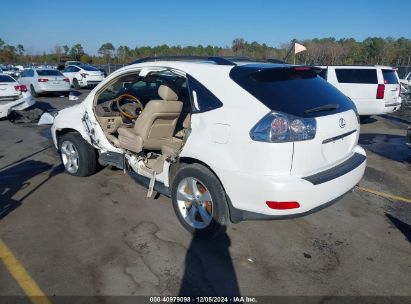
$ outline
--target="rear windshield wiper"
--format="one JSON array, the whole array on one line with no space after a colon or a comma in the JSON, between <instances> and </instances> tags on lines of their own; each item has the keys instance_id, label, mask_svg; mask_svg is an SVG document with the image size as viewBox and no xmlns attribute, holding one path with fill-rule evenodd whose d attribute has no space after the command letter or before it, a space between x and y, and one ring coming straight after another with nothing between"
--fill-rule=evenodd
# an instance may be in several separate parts
<instances>
[{"instance_id":1,"label":"rear windshield wiper","mask_svg":"<svg viewBox=\"0 0 411 304\"><path fill-rule=\"evenodd\" d=\"M339 108L339 104L328 104L324 105L310 109L309 109L303 112L306 113L320 112L327 111L331 111L335 110Z\"/></svg>"}]
</instances>

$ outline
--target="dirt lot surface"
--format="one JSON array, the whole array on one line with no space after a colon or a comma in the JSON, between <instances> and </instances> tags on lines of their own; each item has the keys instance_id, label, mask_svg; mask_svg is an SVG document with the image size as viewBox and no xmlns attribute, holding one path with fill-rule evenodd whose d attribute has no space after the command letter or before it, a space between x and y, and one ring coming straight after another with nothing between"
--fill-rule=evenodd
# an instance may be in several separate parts
<instances>
[{"instance_id":1,"label":"dirt lot surface","mask_svg":"<svg viewBox=\"0 0 411 304\"><path fill-rule=\"evenodd\" d=\"M411 295L411 203L395 199L388 199L364 191L354 190L337 203L319 212L299 219L274 221L251 221L229 226L227 233L217 240L205 241L193 239L179 224L169 199L161 196L157 199L145 199L146 190L121 171L106 168L91 177L83 178L73 177L64 173L58 156L50 140L49 127L30 124L16 124L2 120L0 126L0 237L41 290L48 295L177 295L183 293L210 295L384 295ZM411 200L411 150L404 144L404 136L410 113L402 109L400 113L371 118L362 124L360 143L368 153L367 171L359 186ZM0 295L25 295L11 273L0 262ZM61 97L41 97L39 105L58 109L76 103Z\"/></svg>"}]
</instances>

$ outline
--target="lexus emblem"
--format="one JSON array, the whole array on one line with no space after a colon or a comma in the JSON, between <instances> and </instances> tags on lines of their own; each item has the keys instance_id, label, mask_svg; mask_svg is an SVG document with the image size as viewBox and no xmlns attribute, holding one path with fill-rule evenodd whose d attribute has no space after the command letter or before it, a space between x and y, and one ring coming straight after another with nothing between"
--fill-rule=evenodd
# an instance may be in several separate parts
<instances>
[{"instance_id":1,"label":"lexus emblem","mask_svg":"<svg viewBox=\"0 0 411 304\"><path fill-rule=\"evenodd\" d=\"M340 118L339 121L339 125L342 129L343 128L346 126L346 122L344 118Z\"/></svg>"}]
</instances>

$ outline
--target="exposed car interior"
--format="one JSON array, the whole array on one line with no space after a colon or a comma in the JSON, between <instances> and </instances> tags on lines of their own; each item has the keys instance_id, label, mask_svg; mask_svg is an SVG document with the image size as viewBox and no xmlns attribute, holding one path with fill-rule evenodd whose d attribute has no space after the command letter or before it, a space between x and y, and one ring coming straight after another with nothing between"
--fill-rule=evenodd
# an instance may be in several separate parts
<instances>
[{"instance_id":1,"label":"exposed car interior","mask_svg":"<svg viewBox=\"0 0 411 304\"><path fill-rule=\"evenodd\" d=\"M124 149L129 153L144 157L146 165L157 172L161 172L164 160L175 157L183 146L187 132L190 126L190 119L191 105L187 81L185 77L167 70L151 72L144 76L137 73L128 74L120 77L106 87L96 98L95 110L96 116L107 138L114 146Z\"/></svg>"}]
</instances>

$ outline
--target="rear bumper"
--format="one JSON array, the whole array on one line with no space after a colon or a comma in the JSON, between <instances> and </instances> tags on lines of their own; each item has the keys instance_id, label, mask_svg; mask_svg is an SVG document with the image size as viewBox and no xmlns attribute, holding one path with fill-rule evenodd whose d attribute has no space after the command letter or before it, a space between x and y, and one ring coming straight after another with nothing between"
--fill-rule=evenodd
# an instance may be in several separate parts
<instances>
[{"instance_id":1,"label":"rear bumper","mask_svg":"<svg viewBox=\"0 0 411 304\"><path fill-rule=\"evenodd\" d=\"M34 99L31 94L27 93L23 93L23 97L17 100L13 101L9 103L0 105L0 118L2 118L7 117L9 113L13 110L23 110L35 104L36 101Z\"/></svg>"},{"instance_id":2,"label":"rear bumper","mask_svg":"<svg viewBox=\"0 0 411 304\"><path fill-rule=\"evenodd\" d=\"M385 101L380 99L366 100L358 101L355 103L357 107L358 112L360 116L369 115L378 115L395 112L396 111L401 107L401 98L399 97L396 102L389 103L385 103Z\"/></svg>"},{"instance_id":3,"label":"rear bumper","mask_svg":"<svg viewBox=\"0 0 411 304\"><path fill-rule=\"evenodd\" d=\"M217 169L215 170L222 182L230 201L230 217L233 222L252 219L280 219L298 217L314 212L326 207L341 197L352 189L361 179L364 173L366 165L365 151L358 145L355 149L355 154L349 159L329 170L316 174L316 180L311 176L307 177L287 176L259 176L229 172L223 172ZM277 201L281 202L294 201L299 203L300 207L296 209L280 210L271 209L266 205L265 201ZM337 172L338 174L331 175L330 172Z\"/></svg>"},{"instance_id":4,"label":"rear bumper","mask_svg":"<svg viewBox=\"0 0 411 304\"><path fill-rule=\"evenodd\" d=\"M100 80L88 80L84 78L83 79L79 81L79 85L82 87L94 86L98 85L102 80L103 82L103 78Z\"/></svg>"},{"instance_id":5,"label":"rear bumper","mask_svg":"<svg viewBox=\"0 0 411 304\"><path fill-rule=\"evenodd\" d=\"M66 92L70 91L70 85L68 82L67 84L54 86L44 85L39 85L39 88L40 92Z\"/></svg>"},{"instance_id":6,"label":"rear bumper","mask_svg":"<svg viewBox=\"0 0 411 304\"><path fill-rule=\"evenodd\" d=\"M386 104L384 109L383 112L385 114L394 112L400 109L401 106L401 102L395 102L397 103Z\"/></svg>"}]
</instances>

